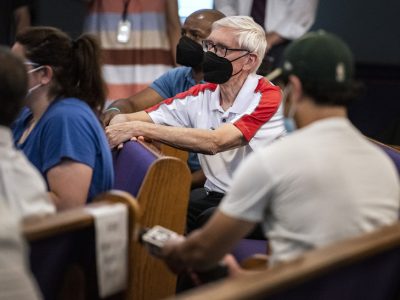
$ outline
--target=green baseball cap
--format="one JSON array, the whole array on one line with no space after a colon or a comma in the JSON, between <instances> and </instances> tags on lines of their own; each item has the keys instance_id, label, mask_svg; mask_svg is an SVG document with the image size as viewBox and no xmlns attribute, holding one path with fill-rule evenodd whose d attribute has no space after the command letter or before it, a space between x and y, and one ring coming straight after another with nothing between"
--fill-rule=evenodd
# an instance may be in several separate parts
<instances>
[{"instance_id":1,"label":"green baseball cap","mask_svg":"<svg viewBox=\"0 0 400 300\"><path fill-rule=\"evenodd\" d=\"M294 75L298 76L304 85L311 86L315 88L328 89L347 89L353 81L354 67L354 62L352 54L348 46L338 37L333 34L320 30L319 31L307 33L288 46L284 53L283 66L278 70L274 71L271 77L281 77L286 78L290 75Z\"/></svg>"}]
</instances>

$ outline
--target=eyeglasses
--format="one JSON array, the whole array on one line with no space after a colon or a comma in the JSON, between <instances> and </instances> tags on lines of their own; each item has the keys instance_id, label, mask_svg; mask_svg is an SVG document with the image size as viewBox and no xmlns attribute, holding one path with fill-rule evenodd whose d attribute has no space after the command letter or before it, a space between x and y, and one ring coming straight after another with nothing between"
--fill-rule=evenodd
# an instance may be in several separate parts
<instances>
[{"instance_id":1,"label":"eyeglasses","mask_svg":"<svg viewBox=\"0 0 400 300\"><path fill-rule=\"evenodd\" d=\"M28 65L30 66L37 67L41 65L38 63L36 63L28 60L24 62L24 65Z\"/></svg>"},{"instance_id":2,"label":"eyeglasses","mask_svg":"<svg viewBox=\"0 0 400 300\"><path fill-rule=\"evenodd\" d=\"M208 40L203 40L202 42L203 50L206 51L212 51L217 55L221 57L226 57L228 50L231 51L245 51L249 53L252 52L246 49L228 48L222 45L218 44L214 44L212 41Z\"/></svg>"}]
</instances>

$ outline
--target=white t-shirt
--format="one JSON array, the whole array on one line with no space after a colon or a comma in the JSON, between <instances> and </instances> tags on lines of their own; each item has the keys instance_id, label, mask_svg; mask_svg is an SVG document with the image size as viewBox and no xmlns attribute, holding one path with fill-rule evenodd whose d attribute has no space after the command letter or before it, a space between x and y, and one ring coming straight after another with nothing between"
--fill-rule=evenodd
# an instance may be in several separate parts
<instances>
[{"instance_id":1,"label":"white t-shirt","mask_svg":"<svg viewBox=\"0 0 400 300\"><path fill-rule=\"evenodd\" d=\"M266 235L269 239L272 250L272 263L293 258L307 250L329 244L335 241L368 232L380 226L395 222L398 218L400 195L398 174L392 162L379 148L366 140L345 118L330 118L316 122L253 154L239 168L234 177L232 188L223 200L219 209L226 215L253 222L262 222Z\"/></svg>"},{"instance_id":2,"label":"white t-shirt","mask_svg":"<svg viewBox=\"0 0 400 300\"><path fill-rule=\"evenodd\" d=\"M248 77L231 107L225 111L220 107L220 89L219 85L207 83L195 86L190 89L151 108L147 111L154 123L178 127L198 128L202 129L213 130L228 122L233 124L242 132L244 137L249 142L245 146L211 155L199 154L199 161L207 179L205 188L211 191L225 193L230 185L232 177L234 171L244 158L256 148L267 144L284 135L283 114L281 105L281 94L280 89L260 76L252 74Z\"/></svg>"},{"instance_id":3,"label":"white t-shirt","mask_svg":"<svg viewBox=\"0 0 400 300\"><path fill-rule=\"evenodd\" d=\"M24 217L34 215L53 213L55 212L55 208L48 195L45 183L41 175L22 153L14 148L12 138L11 131L4 126L0 126L0 201L9 207L14 214L20 217Z\"/></svg>"},{"instance_id":4,"label":"white t-shirt","mask_svg":"<svg viewBox=\"0 0 400 300\"><path fill-rule=\"evenodd\" d=\"M28 253L20 233L19 221L18 217L11 212L5 203L0 202L0 299L15 299L34 300L43 299L40 295L36 284L27 267L28 265L26 254Z\"/></svg>"},{"instance_id":5,"label":"white t-shirt","mask_svg":"<svg viewBox=\"0 0 400 300\"><path fill-rule=\"evenodd\" d=\"M265 16L264 29L268 32L276 32L281 36L287 39L293 40L299 38L308 31L313 24L315 19L318 4L319 0L268 0L265 10ZM215 8L228 16L239 15L250 15L253 1L247 0L215 0Z\"/></svg>"}]
</instances>

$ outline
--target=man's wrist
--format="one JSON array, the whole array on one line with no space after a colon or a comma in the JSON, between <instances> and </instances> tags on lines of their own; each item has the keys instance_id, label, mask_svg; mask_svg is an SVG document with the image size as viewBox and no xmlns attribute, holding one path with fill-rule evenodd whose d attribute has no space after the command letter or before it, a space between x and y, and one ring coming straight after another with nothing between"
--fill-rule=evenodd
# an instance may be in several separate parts
<instances>
[{"instance_id":1,"label":"man's wrist","mask_svg":"<svg viewBox=\"0 0 400 300\"><path fill-rule=\"evenodd\" d=\"M105 112L111 112L112 111L117 113L121 113L121 110L119 108L115 107L110 107L106 109Z\"/></svg>"}]
</instances>

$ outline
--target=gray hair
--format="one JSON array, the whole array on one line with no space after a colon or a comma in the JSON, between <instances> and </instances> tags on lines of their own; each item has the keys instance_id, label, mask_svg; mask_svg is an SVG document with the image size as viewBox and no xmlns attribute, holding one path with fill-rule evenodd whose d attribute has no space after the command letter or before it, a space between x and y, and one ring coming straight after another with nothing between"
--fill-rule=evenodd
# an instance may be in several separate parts
<instances>
[{"instance_id":1,"label":"gray hair","mask_svg":"<svg viewBox=\"0 0 400 300\"><path fill-rule=\"evenodd\" d=\"M253 18L246 16L231 16L220 19L212 24L212 30L223 28L228 28L233 29L235 37L236 38L240 48L246 49L256 54L258 62L256 68L251 71L255 72L260 65L264 57L267 46L267 43L264 30L261 26L254 22Z\"/></svg>"}]
</instances>

